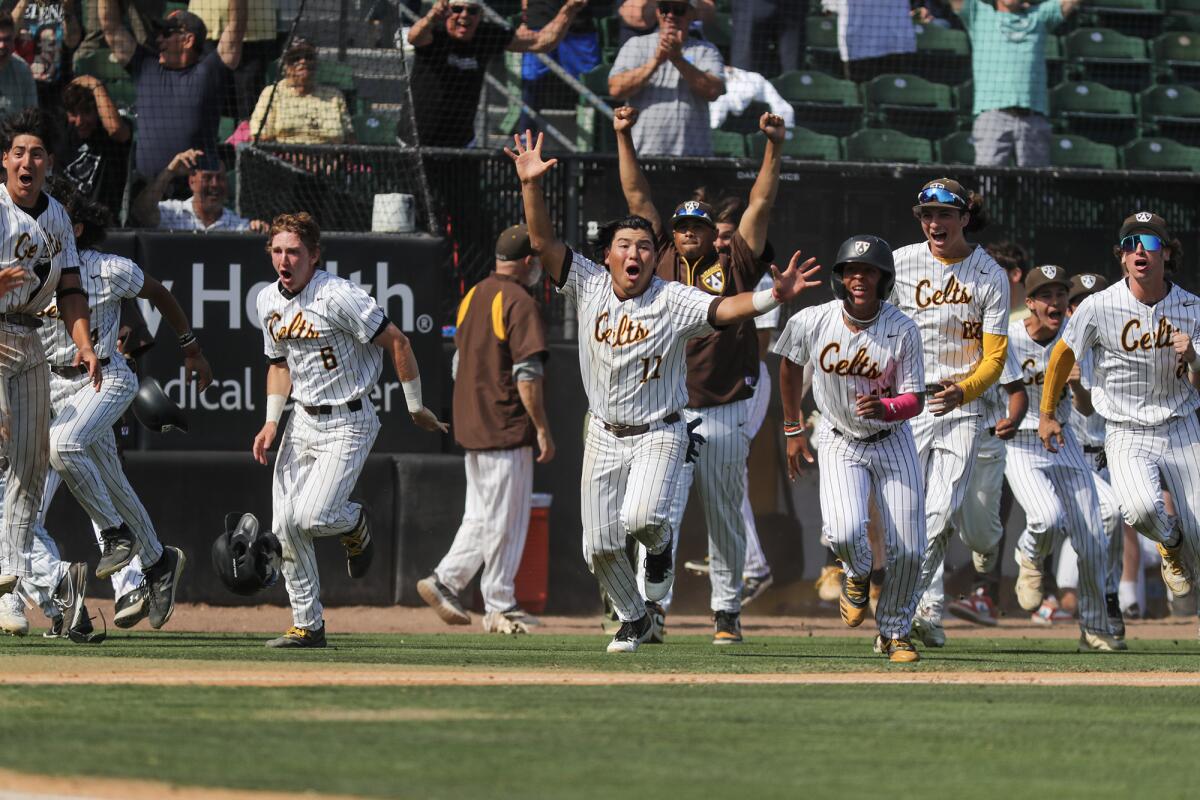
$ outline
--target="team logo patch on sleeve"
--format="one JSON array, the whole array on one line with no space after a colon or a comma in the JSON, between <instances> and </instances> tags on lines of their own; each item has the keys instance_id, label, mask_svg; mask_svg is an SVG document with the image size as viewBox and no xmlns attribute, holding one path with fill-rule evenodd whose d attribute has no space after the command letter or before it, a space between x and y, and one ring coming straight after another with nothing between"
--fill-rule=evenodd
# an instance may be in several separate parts
<instances>
[{"instance_id":1,"label":"team logo patch on sleeve","mask_svg":"<svg viewBox=\"0 0 1200 800\"><path fill-rule=\"evenodd\" d=\"M700 287L709 292L718 295L723 293L726 285L726 280L722 266L720 264L716 264L702 273L700 281Z\"/></svg>"}]
</instances>

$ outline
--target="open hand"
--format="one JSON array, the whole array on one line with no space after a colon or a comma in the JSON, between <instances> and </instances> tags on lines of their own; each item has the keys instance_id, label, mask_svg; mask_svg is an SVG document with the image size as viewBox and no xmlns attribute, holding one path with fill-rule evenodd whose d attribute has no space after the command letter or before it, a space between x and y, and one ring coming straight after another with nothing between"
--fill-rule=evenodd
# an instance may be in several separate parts
<instances>
[{"instance_id":1,"label":"open hand","mask_svg":"<svg viewBox=\"0 0 1200 800\"><path fill-rule=\"evenodd\" d=\"M255 437L252 447L252 454L254 458L260 465L267 465L267 454L271 447L277 434L278 426L277 422L267 421Z\"/></svg>"},{"instance_id":2,"label":"open hand","mask_svg":"<svg viewBox=\"0 0 1200 800\"><path fill-rule=\"evenodd\" d=\"M770 268L774 283L773 288L775 299L784 304L797 296L806 289L821 285L819 281L810 280L822 267L816 263L815 257L811 257L801 263L802 252L797 250L791 258L788 268L781 273L776 265L771 265Z\"/></svg>"},{"instance_id":3,"label":"open hand","mask_svg":"<svg viewBox=\"0 0 1200 800\"><path fill-rule=\"evenodd\" d=\"M809 446L809 438L807 433L799 436L786 437L786 444L788 471L788 480L794 480L802 472L806 465L816 463Z\"/></svg>"},{"instance_id":4,"label":"open hand","mask_svg":"<svg viewBox=\"0 0 1200 800\"><path fill-rule=\"evenodd\" d=\"M185 354L184 361L186 373L196 384L199 391L204 392L212 382L213 378L211 366L201 351L193 354Z\"/></svg>"},{"instance_id":5,"label":"open hand","mask_svg":"<svg viewBox=\"0 0 1200 800\"><path fill-rule=\"evenodd\" d=\"M73 360L74 366L84 366L86 369L94 389L97 393L99 391L102 383L102 373L98 358L92 349L89 347L85 350L79 350Z\"/></svg>"},{"instance_id":6,"label":"open hand","mask_svg":"<svg viewBox=\"0 0 1200 800\"><path fill-rule=\"evenodd\" d=\"M856 394L856 414L859 418L879 420L883 418L885 411L882 401L878 395L868 395Z\"/></svg>"},{"instance_id":7,"label":"open hand","mask_svg":"<svg viewBox=\"0 0 1200 800\"><path fill-rule=\"evenodd\" d=\"M542 156L543 133L539 132L535 142L530 131L526 130L523 144L519 134L514 134L515 150L504 148L504 152L514 161L518 175L522 183L529 183L536 182L554 166L558 163L557 159L544 160Z\"/></svg>"},{"instance_id":8,"label":"open hand","mask_svg":"<svg viewBox=\"0 0 1200 800\"><path fill-rule=\"evenodd\" d=\"M413 422L421 429L430 432L437 432L444 433L448 432L449 428L448 424L441 422L432 411L426 407L422 407L419 411L411 414Z\"/></svg>"},{"instance_id":9,"label":"open hand","mask_svg":"<svg viewBox=\"0 0 1200 800\"><path fill-rule=\"evenodd\" d=\"M1038 435L1044 446L1050 453L1057 453L1059 447L1065 446L1065 440L1062 428L1059 422L1045 413L1040 416L1039 422Z\"/></svg>"},{"instance_id":10,"label":"open hand","mask_svg":"<svg viewBox=\"0 0 1200 800\"><path fill-rule=\"evenodd\" d=\"M943 383L944 388L930 398L929 406L931 413L935 416L943 416L963 404L964 397L962 388L957 384L948 381Z\"/></svg>"}]
</instances>

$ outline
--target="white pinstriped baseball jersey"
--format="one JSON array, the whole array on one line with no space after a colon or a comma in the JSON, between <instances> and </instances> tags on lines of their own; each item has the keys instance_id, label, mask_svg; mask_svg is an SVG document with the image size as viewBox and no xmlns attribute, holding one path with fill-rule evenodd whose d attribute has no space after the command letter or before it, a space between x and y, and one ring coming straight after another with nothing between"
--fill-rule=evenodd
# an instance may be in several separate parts
<instances>
[{"instance_id":1,"label":"white pinstriped baseball jersey","mask_svg":"<svg viewBox=\"0 0 1200 800\"><path fill-rule=\"evenodd\" d=\"M42 204L46 207L35 219L16 205L4 185L0 184L0 254L0 268L19 265L35 277L0 299L0 312L39 313L53 295L64 267L77 267L79 263L74 244L73 228L61 204L43 193Z\"/></svg>"},{"instance_id":2,"label":"white pinstriped baseball jersey","mask_svg":"<svg viewBox=\"0 0 1200 800\"><path fill-rule=\"evenodd\" d=\"M376 301L359 286L318 268L309 283L297 294L289 293L278 283L259 292L257 310L264 336L264 352L275 364L286 360L293 386L292 391L295 401L303 405L343 405L369 394L382 373L382 349L370 342L386 328L388 320Z\"/></svg>"},{"instance_id":3,"label":"white pinstriped baseball jersey","mask_svg":"<svg viewBox=\"0 0 1200 800\"><path fill-rule=\"evenodd\" d=\"M1200 298L1172 283L1165 298L1152 306L1145 305L1132 295L1124 279L1106 289L1085 298L1068 321L1062 338L1079 359L1090 351L1094 357L1092 399L1096 411L1111 422L1150 426L1158 425L1172 418L1188 415L1200 407L1200 393L1189 383L1186 367L1174 350L1171 340L1174 331L1183 330L1200 350Z\"/></svg>"},{"instance_id":4,"label":"white pinstriped baseball jersey","mask_svg":"<svg viewBox=\"0 0 1200 800\"><path fill-rule=\"evenodd\" d=\"M622 301L613 291L610 273L578 253L569 250L559 292L575 300L580 334L580 366L591 413L603 422L619 425L640 425L659 421L687 405L685 345L688 339L714 332L709 317L721 299L684 284L654 277L642 295Z\"/></svg>"},{"instance_id":5,"label":"white pinstriped baseball jersey","mask_svg":"<svg viewBox=\"0 0 1200 800\"><path fill-rule=\"evenodd\" d=\"M1022 431L1037 431L1040 418L1039 406L1043 392L1045 373L1051 352L1063 333L1062 327L1052 340L1044 344L1035 341L1029 336L1024 321L1015 321L1009 325L1007 357L1004 370L1000 379L1001 385L1019 381L1023 383L1028 399L1028 409L1018 428ZM1064 390L1055 415L1060 424L1067 424L1070 414L1071 403L1068 390Z\"/></svg>"},{"instance_id":6,"label":"white pinstriped baseball jersey","mask_svg":"<svg viewBox=\"0 0 1200 800\"><path fill-rule=\"evenodd\" d=\"M982 334L1006 335L1009 315L1009 285L1006 273L982 247L976 247L964 260L951 264L943 263L931 254L927 241L894 250L896 279L891 301L915 322L920 331L924 352L925 378L928 383L963 380L973 372L982 357ZM978 399L954 410L946 416L976 415L987 411Z\"/></svg>"},{"instance_id":7,"label":"white pinstriped baseball jersey","mask_svg":"<svg viewBox=\"0 0 1200 800\"><path fill-rule=\"evenodd\" d=\"M813 393L824 420L845 434L855 438L863 438L903 423L859 418L855 412L857 395L895 396L924 390L925 382L920 333L915 323L890 303L883 302L878 320L864 330L852 331L843 319L843 301L833 300L818 306L804 308L791 317L773 351L799 365L812 361L814 368Z\"/></svg>"},{"instance_id":8,"label":"white pinstriped baseball jersey","mask_svg":"<svg viewBox=\"0 0 1200 800\"><path fill-rule=\"evenodd\" d=\"M98 358L110 358L116 354L116 345L120 324L121 302L125 299L136 297L144 284L144 274L137 264L127 258L86 249L81 255L81 281L87 294L92 330L93 347ZM77 352L77 347L60 319L56 301L52 301L43 313L51 321L38 330L50 365L63 366L72 364Z\"/></svg>"}]
</instances>

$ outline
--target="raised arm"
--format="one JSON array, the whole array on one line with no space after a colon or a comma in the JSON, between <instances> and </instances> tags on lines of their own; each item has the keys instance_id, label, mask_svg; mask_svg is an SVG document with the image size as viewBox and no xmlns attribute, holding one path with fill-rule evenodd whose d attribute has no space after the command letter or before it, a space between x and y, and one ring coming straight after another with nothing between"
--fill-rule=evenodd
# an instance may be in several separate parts
<instances>
[{"instance_id":1,"label":"raised arm","mask_svg":"<svg viewBox=\"0 0 1200 800\"><path fill-rule=\"evenodd\" d=\"M508 51L544 53L554 50L565 36L577 13L586 6L588 0L566 0L554 18L539 31L532 31L523 24L518 29L507 47Z\"/></svg>"},{"instance_id":2,"label":"raised arm","mask_svg":"<svg viewBox=\"0 0 1200 800\"><path fill-rule=\"evenodd\" d=\"M121 143L129 141L132 135L131 127L120 114L116 105L100 80L90 75L81 75L73 79L72 83L79 85L91 92L96 105L98 117L107 134L116 142Z\"/></svg>"},{"instance_id":3,"label":"raised arm","mask_svg":"<svg viewBox=\"0 0 1200 800\"><path fill-rule=\"evenodd\" d=\"M428 13L416 22L410 29L408 40L409 44L416 48L427 46L433 41L433 30L438 26L443 24L449 12L449 0L436 0Z\"/></svg>"},{"instance_id":4,"label":"raised arm","mask_svg":"<svg viewBox=\"0 0 1200 800\"><path fill-rule=\"evenodd\" d=\"M632 137L632 127L637 122L638 110L627 105L615 110L613 123L617 141L621 186L630 213L644 217L652 223L656 237L662 235L662 221L652 201L650 185L639 165Z\"/></svg>"},{"instance_id":5,"label":"raised arm","mask_svg":"<svg viewBox=\"0 0 1200 800\"><path fill-rule=\"evenodd\" d=\"M167 167L158 174L137 196L133 201L131 211L141 225L151 228L158 228L161 219L158 204L162 199L167 187L175 177L185 176L194 168L203 155L203 151L193 149L176 154Z\"/></svg>"},{"instance_id":6,"label":"raised arm","mask_svg":"<svg viewBox=\"0 0 1200 800\"><path fill-rule=\"evenodd\" d=\"M105 39L117 62L126 66L132 58L137 48L137 43L130 31L125 26L122 19L119 0L99 0L98 12L102 29Z\"/></svg>"},{"instance_id":7,"label":"raised arm","mask_svg":"<svg viewBox=\"0 0 1200 800\"><path fill-rule=\"evenodd\" d=\"M1081 6L1083 0L1060 0L1060 7L1064 17L1068 17Z\"/></svg>"},{"instance_id":8,"label":"raised arm","mask_svg":"<svg viewBox=\"0 0 1200 800\"><path fill-rule=\"evenodd\" d=\"M741 236L756 257L761 255L766 245L769 219L777 193L781 167L782 144L787 133L783 118L770 113L764 113L759 121L759 127L767 139L762 166L750 193L747 208L741 219L738 230Z\"/></svg>"},{"instance_id":9,"label":"raised arm","mask_svg":"<svg viewBox=\"0 0 1200 800\"><path fill-rule=\"evenodd\" d=\"M513 160L520 181L527 225L533 250L539 255L543 268L556 285L562 283L566 246L555 234L541 185L541 178L557 163L557 159L543 160L542 155L543 134L539 133L535 142L530 132L526 130L524 143L518 135L514 135L514 149L505 148L505 153Z\"/></svg>"},{"instance_id":10,"label":"raised arm","mask_svg":"<svg viewBox=\"0 0 1200 800\"><path fill-rule=\"evenodd\" d=\"M416 359L408 339L394 324L390 323L372 341L389 355L397 375L401 382L409 412L416 427L431 432L448 432L448 425L438 420L437 416L422 403L421 382Z\"/></svg>"},{"instance_id":11,"label":"raised arm","mask_svg":"<svg viewBox=\"0 0 1200 800\"><path fill-rule=\"evenodd\" d=\"M797 297L806 289L820 286L821 282L810 279L822 268L813 257L801 263L802 251L795 251L787 269L781 273L773 264L770 269L774 280L773 288L756 291L743 292L723 300L719 303L714 314L714 321L720 328L758 316Z\"/></svg>"},{"instance_id":12,"label":"raised arm","mask_svg":"<svg viewBox=\"0 0 1200 800\"><path fill-rule=\"evenodd\" d=\"M160 282L149 275L145 275L142 289L137 296L146 299L161 313L163 318L176 334L179 339L187 375L195 381L199 390L203 392L212 382L212 370L203 353L200 345L192 331L187 315L171 292Z\"/></svg>"},{"instance_id":13,"label":"raised arm","mask_svg":"<svg viewBox=\"0 0 1200 800\"><path fill-rule=\"evenodd\" d=\"M217 49L218 54L222 61L228 69L235 70L239 66L242 55L243 42L247 26L247 13L246 0L229 0L227 14L228 20L218 42Z\"/></svg>"}]
</instances>

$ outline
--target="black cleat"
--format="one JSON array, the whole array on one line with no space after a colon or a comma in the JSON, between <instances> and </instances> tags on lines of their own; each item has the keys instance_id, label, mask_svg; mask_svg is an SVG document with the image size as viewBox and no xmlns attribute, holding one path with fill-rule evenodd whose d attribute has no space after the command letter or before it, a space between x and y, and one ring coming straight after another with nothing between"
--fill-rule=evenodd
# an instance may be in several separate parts
<instances>
[{"instance_id":1,"label":"black cleat","mask_svg":"<svg viewBox=\"0 0 1200 800\"><path fill-rule=\"evenodd\" d=\"M106 579L128 565L134 556L135 541L132 533L124 522L121 526L100 531L101 545L101 557L97 565L95 574L98 579Z\"/></svg>"},{"instance_id":2,"label":"black cleat","mask_svg":"<svg viewBox=\"0 0 1200 800\"><path fill-rule=\"evenodd\" d=\"M175 600L178 584L187 559L180 549L168 546L163 548L163 555L152 567L144 572L149 621L152 628L159 629L169 621L175 608Z\"/></svg>"}]
</instances>

